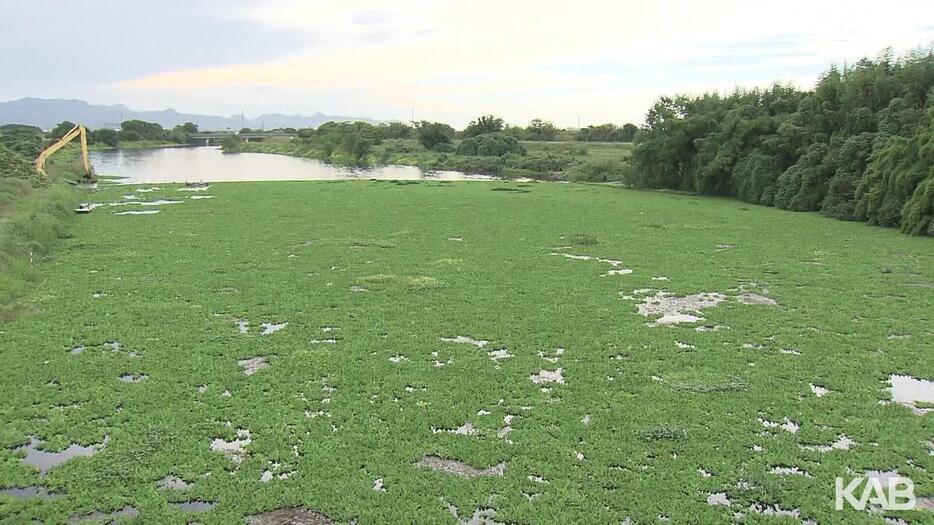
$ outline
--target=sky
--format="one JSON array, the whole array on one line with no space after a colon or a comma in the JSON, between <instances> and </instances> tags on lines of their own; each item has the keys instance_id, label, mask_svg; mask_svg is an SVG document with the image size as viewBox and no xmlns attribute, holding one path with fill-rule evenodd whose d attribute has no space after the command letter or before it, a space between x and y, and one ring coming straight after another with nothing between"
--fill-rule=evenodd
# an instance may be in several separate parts
<instances>
[{"instance_id":1,"label":"sky","mask_svg":"<svg viewBox=\"0 0 934 525\"><path fill-rule=\"evenodd\" d=\"M845 1L827 0L785 0L776 3L751 0L578 0L574 2L542 0L170 0L148 1L126 0L1 0L0 5L0 101L22 97L75 98L106 104L121 103L138 110L171 108L190 113L258 115L262 113L311 114L315 112L390 120L436 120L462 126L478 115L492 113L520 126L537 117L565 126L643 121L646 111L659 95L764 86L779 80L807 88L830 66L872 57L888 46L899 52L934 43L934 0Z\"/></svg>"}]
</instances>

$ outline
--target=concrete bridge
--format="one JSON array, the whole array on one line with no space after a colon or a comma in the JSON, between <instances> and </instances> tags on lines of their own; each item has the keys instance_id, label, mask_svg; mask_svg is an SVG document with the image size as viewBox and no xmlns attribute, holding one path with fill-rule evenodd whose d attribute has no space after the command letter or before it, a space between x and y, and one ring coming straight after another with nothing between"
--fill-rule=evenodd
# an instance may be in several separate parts
<instances>
[{"instance_id":1,"label":"concrete bridge","mask_svg":"<svg viewBox=\"0 0 934 525\"><path fill-rule=\"evenodd\" d=\"M269 131L271 132L257 131L247 132L243 133L231 131L208 131L191 134L191 138L198 142L202 142L207 146L217 144L226 137L236 136L245 141L250 142L259 142L271 138L286 138L290 140L294 139L299 136L294 133L279 131Z\"/></svg>"}]
</instances>

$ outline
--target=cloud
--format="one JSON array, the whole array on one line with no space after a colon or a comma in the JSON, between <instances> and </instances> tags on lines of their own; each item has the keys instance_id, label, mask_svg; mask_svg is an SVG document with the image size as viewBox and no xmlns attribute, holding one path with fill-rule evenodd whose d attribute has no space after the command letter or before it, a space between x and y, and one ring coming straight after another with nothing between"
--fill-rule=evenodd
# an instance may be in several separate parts
<instances>
[{"instance_id":1,"label":"cloud","mask_svg":"<svg viewBox=\"0 0 934 525\"><path fill-rule=\"evenodd\" d=\"M253 92L263 92L293 106L273 109L299 111L318 109L356 114L365 109L382 118L408 114L411 107L426 118L447 118L459 126L477 114L494 111L516 123L541 115L563 124L575 124L578 114L587 113L587 121L640 120L652 99L659 94L769 84L773 79L809 83L832 62L856 59L891 45L902 49L922 44L928 32L904 13L925 12L926 0L904 0L898 9L881 10L869 2L787 0L781 3L759 4L736 0L700 2L686 0L549 2L476 0L470 2L345 0L341 2L281 0L242 5L227 15L268 32L283 31L313 36L315 43L271 59L213 67L199 67L136 76L100 86L100 93L130 97L160 94L194 100L210 97L215 102ZM307 107L325 100L339 107Z\"/></svg>"}]
</instances>

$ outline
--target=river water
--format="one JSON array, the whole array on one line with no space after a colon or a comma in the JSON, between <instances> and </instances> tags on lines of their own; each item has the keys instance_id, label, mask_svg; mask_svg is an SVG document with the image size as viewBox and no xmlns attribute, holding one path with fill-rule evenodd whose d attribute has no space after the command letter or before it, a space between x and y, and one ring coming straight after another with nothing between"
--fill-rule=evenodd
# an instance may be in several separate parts
<instances>
[{"instance_id":1,"label":"river water","mask_svg":"<svg viewBox=\"0 0 934 525\"><path fill-rule=\"evenodd\" d=\"M349 168L331 165L318 160L263 153L244 153L226 154L216 147L185 147L177 148L96 151L91 153L91 161L97 174L124 177L120 182L129 184L148 183L248 181L372 179L393 180L490 180L489 176L467 175L461 172L439 171L426 172L416 167L406 166L382 166L370 168Z\"/></svg>"}]
</instances>

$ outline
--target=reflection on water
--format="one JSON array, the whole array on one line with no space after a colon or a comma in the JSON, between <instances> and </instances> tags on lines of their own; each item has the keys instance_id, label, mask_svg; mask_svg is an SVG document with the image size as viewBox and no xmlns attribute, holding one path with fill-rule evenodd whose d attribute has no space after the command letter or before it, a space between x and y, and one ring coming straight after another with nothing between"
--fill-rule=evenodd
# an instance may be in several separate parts
<instances>
[{"instance_id":1,"label":"reflection on water","mask_svg":"<svg viewBox=\"0 0 934 525\"><path fill-rule=\"evenodd\" d=\"M91 161L97 174L124 177L123 183L215 182L219 181L341 180L346 179L416 180L421 179L446 180L459 180L490 179L490 177L448 171L436 172L424 172L417 167L405 166L384 166L362 169L356 169L330 165L318 160L260 153L247 153L225 154L217 147L187 147L177 148L96 151L91 153Z\"/></svg>"}]
</instances>

